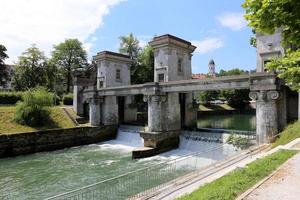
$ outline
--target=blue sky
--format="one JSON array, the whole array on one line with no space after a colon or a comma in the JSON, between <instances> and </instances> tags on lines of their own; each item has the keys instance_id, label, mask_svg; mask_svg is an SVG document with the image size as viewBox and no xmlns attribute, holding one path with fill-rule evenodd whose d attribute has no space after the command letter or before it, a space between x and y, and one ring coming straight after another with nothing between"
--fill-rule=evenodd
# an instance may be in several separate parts
<instances>
[{"instance_id":1,"label":"blue sky","mask_svg":"<svg viewBox=\"0 0 300 200\"><path fill-rule=\"evenodd\" d=\"M91 52L93 54L104 49L117 51L119 43L118 37L122 35L126 35L131 32L140 39L144 43L149 41L153 36L168 33L190 41L202 41L206 39L213 38L220 39L222 44L220 48L212 49L211 51L199 53L195 52L192 61L193 73L207 73L207 67L209 59L212 58L216 61L216 70L224 69L239 68L250 70L255 69L256 57L254 48L249 45L249 39L252 34L251 29L245 26L237 30L232 30L231 28L223 26L218 19L226 15L234 13L243 13L241 6L243 1L237 0L212 0L208 1L192 0L153 0L149 1L143 0L131 0L121 3L111 9L109 14L104 17L103 22L103 26L96 31L91 37L98 37L96 44L92 47Z\"/></svg>"},{"instance_id":2,"label":"blue sky","mask_svg":"<svg viewBox=\"0 0 300 200\"><path fill-rule=\"evenodd\" d=\"M190 41L198 47L194 53L192 61L193 73L207 73L208 59L213 58L216 64L216 70L238 68L250 70L255 69L256 57L254 48L249 45L249 39L252 34L251 29L246 26L246 21L242 18L243 10L241 6L244 0L212 0L208 1L198 0L76 0L1 0L0 25L0 42L6 46L10 57L6 62L10 64L16 63L19 55L32 44L35 44L49 56L55 44L62 42L68 38L78 38L84 45L90 58L98 52L104 50L118 51L119 41L119 36L126 35L132 32L140 41L141 45L145 45L154 36L168 33Z\"/></svg>"}]
</instances>

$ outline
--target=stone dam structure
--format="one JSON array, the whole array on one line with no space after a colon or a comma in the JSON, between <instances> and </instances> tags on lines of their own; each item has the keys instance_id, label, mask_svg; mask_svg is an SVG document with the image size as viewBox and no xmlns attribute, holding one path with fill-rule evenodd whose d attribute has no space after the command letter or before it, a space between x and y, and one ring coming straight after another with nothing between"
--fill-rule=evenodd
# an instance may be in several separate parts
<instances>
[{"instance_id":1,"label":"stone dam structure","mask_svg":"<svg viewBox=\"0 0 300 200\"><path fill-rule=\"evenodd\" d=\"M163 152L178 146L180 133L183 128L195 125L197 117L197 111L193 105L193 93L199 91L235 89L250 89L249 97L256 102L256 114L257 123L256 131L258 143L269 143L284 128L288 121L298 115L298 96L291 97L289 88L285 86L283 80L278 79L275 72L265 72L264 66L272 56L278 56L282 55L282 50L278 48L280 37L275 36L264 38L264 36L257 36L258 46L257 73L223 77L215 77L198 80L192 79L192 71L191 64L192 54L196 48L190 42L171 35L167 34L155 37L148 43L154 50L154 82L137 85L131 85L130 76L130 66L132 61L129 56L108 51L99 52L93 58L94 66L86 72L77 72L74 82L74 109L79 116L88 118L91 126L114 125L136 121L136 108L134 95L142 95L144 100L148 105L148 124L140 134L144 141L144 149L136 152L136 158L145 155Z\"/></svg>"}]
</instances>

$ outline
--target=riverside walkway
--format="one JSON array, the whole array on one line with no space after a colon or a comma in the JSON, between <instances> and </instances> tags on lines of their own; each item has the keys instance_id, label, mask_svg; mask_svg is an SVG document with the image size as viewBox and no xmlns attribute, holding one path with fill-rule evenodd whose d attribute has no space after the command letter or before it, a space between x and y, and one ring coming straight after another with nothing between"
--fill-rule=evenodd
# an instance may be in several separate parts
<instances>
[{"instance_id":1,"label":"riverside walkway","mask_svg":"<svg viewBox=\"0 0 300 200\"><path fill-rule=\"evenodd\" d=\"M264 200L298 200L300 197L300 192L299 188L300 182L300 153L299 153L293 157L284 164L276 171L264 180L248 191L248 194L245 195L245 197L239 199L248 200L257 200L255 199ZM291 149L295 149L300 150L300 142L291 147Z\"/></svg>"}]
</instances>

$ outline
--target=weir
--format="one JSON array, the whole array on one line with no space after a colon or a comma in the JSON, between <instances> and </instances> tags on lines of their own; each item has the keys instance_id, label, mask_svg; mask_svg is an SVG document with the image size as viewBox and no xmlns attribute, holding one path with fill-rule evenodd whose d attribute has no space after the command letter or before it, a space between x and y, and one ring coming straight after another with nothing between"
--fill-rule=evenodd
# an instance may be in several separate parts
<instances>
[{"instance_id":1,"label":"weir","mask_svg":"<svg viewBox=\"0 0 300 200\"><path fill-rule=\"evenodd\" d=\"M88 102L90 115L89 121L92 126L109 125L119 125L123 123L130 123L136 120L137 106L133 95L143 95L143 99L148 105L148 119L147 124L141 132L144 142L145 147L138 157L148 156L153 155L178 148L179 142L179 137L181 130L187 127L195 126L197 115L197 111L194 107L193 98L193 93L199 91L237 89L250 89L249 97L256 103L256 137L258 144L269 143L274 139L287 123L287 121L296 110L290 107L289 95L283 81L277 78L277 74L273 72L266 72L260 69L256 73L223 77L215 77L198 80L192 80L191 64L192 54L196 48L190 42L168 34L160 36L154 38L149 44L154 50L154 82L138 85L130 85L130 69L131 61L129 56L107 51L99 52L94 58L96 75L91 77L87 77L82 74L77 76L74 83L74 108L78 115L82 114L82 106Z\"/></svg>"}]
</instances>

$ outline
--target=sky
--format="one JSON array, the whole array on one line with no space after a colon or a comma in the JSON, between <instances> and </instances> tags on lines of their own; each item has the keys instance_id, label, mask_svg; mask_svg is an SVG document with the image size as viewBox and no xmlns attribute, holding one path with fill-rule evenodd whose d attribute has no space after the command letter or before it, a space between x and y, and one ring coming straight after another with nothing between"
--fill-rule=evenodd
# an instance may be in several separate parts
<instances>
[{"instance_id":1,"label":"sky","mask_svg":"<svg viewBox=\"0 0 300 200\"><path fill-rule=\"evenodd\" d=\"M119 0L0 0L1 9L0 16L0 43L6 46L9 57L5 62L9 64L15 63L17 59L31 44L35 44L49 56L55 44L62 42L68 38L78 38L83 44L88 53L89 60L98 52L105 50L118 51L119 45L119 37L131 33L139 39L141 46L145 46L155 35L171 34L192 42L197 48L193 54L192 61L192 73L207 73L209 59L214 59L216 66L216 71L223 69L227 70L237 68L248 70L255 69L256 57L256 51L249 43L252 32L243 17L244 10L241 6L244 0Z\"/></svg>"}]
</instances>

